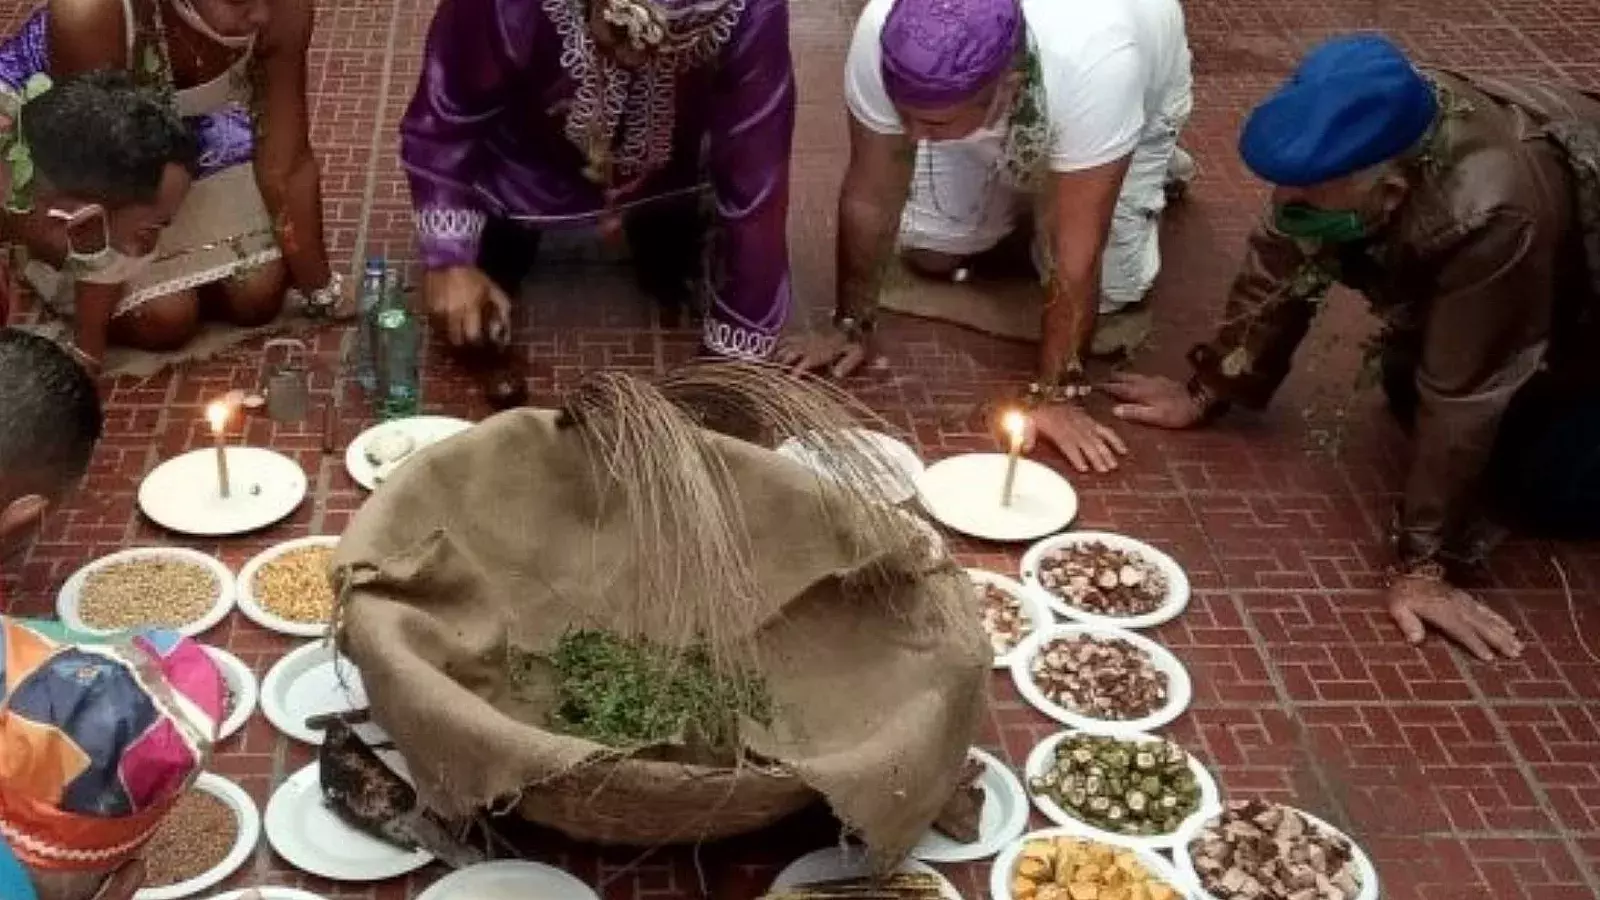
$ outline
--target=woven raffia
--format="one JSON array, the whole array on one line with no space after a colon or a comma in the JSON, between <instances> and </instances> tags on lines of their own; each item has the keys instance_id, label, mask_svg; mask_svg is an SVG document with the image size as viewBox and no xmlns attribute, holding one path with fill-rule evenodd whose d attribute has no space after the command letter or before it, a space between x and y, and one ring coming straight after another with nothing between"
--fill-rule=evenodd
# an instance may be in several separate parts
<instances>
[{"instance_id":1,"label":"woven raffia","mask_svg":"<svg viewBox=\"0 0 1600 900\"><path fill-rule=\"evenodd\" d=\"M919 840L951 792L982 714L990 655L965 573L909 518L857 483L883 460L846 441L827 449L847 478L828 480L757 444L708 430L707 425L769 444L793 433L837 433L852 421L836 397L759 366L716 366L676 373L658 387L617 375L596 376L573 393L561 411L514 410L420 453L368 500L345 535L333 561L341 582L340 645L360 668L375 718L404 754L424 802L448 816L505 808L582 840L639 845L692 842L747 832L822 798L886 868ZM700 646L718 669L759 673L773 704L771 723L740 722L737 748L706 748L687 737L646 747L614 748L549 730L556 682L546 663L517 669L509 659L540 659L574 628L673 647Z\"/></svg>"}]
</instances>

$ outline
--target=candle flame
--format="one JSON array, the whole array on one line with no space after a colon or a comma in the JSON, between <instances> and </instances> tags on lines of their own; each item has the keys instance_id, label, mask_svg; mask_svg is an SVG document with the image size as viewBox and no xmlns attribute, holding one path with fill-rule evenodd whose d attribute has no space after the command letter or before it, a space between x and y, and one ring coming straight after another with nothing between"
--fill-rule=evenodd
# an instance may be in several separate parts
<instances>
[{"instance_id":1,"label":"candle flame","mask_svg":"<svg viewBox=\"0 0 1600 900\"><path fill-rule=\"evenodd\" d=\"M208 405L205 414L214 434L221 434L226 429L231 413L229 406L225 402L215 401Z\"/></svg>"},{"instance_id":2,"label":"candle flame","mask_svg":"<svg viewBox=\"0 0 1600 900\"><path fill-rule=\"evenodd\" d=\"M1010 438L1013 451L1019 450L1024 440L1028 424L1028 418L1022 411L1012 410L1005 414L1002 421L1002 426Z\"/></svg>"}]
</instances>

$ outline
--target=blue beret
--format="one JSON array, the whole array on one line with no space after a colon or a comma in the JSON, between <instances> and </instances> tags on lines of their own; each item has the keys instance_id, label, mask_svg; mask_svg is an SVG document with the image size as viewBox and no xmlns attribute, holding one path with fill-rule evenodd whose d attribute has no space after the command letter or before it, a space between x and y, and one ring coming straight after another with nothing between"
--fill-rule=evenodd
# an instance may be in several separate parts
<instances>
[{"instance_id":1,"label":"blue beret","mask_svg":"<svg viewBox=\"0 0 1600 900\"><path fill-rule=\"evenodd\" d=\"M1243 127L1239 148L1246 165L1259 177L1278 186L1308 186L1347 176L1403 154L1420 140L1434 120L1438 105L1431 86L1392 42L1378 35L1364 34L1335 38L1313 50L1284 85L1254 109Z\"/></svg>"}]
</instances>

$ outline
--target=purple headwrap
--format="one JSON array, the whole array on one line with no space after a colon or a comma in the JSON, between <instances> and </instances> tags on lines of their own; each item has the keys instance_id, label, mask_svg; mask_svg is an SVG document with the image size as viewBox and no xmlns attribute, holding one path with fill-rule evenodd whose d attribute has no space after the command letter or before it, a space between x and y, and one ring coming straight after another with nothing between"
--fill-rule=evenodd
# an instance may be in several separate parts
<instances>
[{"instance_id":1,"label":"purple headwrap","mask_svg":"<svg viewBox=\"0 0 1600 900\"><path fill-rule=\"evenodd\" d=\"M883 81L889 97L896 104L919 109L942 109L968 101L1004 73L1011 65L1026 33L1019 0L895 0L886 20L881 37Z\"/></svg>"}]
</instances>

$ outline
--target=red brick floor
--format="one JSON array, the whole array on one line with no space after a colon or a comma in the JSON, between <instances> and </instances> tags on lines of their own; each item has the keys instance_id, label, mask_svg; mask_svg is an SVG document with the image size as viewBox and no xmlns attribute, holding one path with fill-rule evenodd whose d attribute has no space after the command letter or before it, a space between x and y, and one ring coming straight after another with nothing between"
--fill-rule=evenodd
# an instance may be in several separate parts
<instances>
[{"instance_id":1,"label":"red brick floor","mask_svg":"<svg viewBox=\"0 0 1600 900\"><path fill-rule=\"evenodd\" d=\"M1600 639L1600 554L1592 548L1515 542L1497 554L1480 592L1532 636L1525 660L1482 666L1436 642L1412 650L1392 630L1380 606L1381 534L1399 477L1403 448L1369 396L1351 398L1352 354L1365 322L1348 301L1321 323L1275 410L1196 435L1128 434L1135 453L1116 476L1074 479L1085 501L1080 525L1118 529L1168 548L1190 570L1197 592L1189 614L1158 632L1196 675L1196 704L1171 732L1212 765L1228 792L1286 798L1350 828L1377 859L1391 900L1571 900L1600 896L1600 663L1579 644L1580 630ZM1368 26L1390 30L1424 61L1462 69L1526 73L1600 87L1600 0L1279 0L1192 0L1187 4L1198 75L1196 112L1186 141L1203 167L1190 199L1170 214L1151 370L1171 372L1219 306L1232 260L1262 196L1232 153L1240 115L1311 42L1335 31ZM407 192L395 160L395 124L412 87L432 0L322 2L312 61L313 109L331 242L341 262L364 250L409 259ZM226 389L256 384L260 359L249 349L147 380L108 383L109 430L84 490L51 520L46 536L12 575L9 595L22 613L46 611L55 588L77 565L120 547L170 540L134 513L136 483L159 460L196 444L202 403ZM897 321L885 327L891 365L854 386L932 459L985 444L974 412L992 391L1027 377L1029 350L945 327ZM595 267L555 267L544 302L521 323L539 397L548 398L587 370L607 365L649 374L689 355L694 337L657 328L636 298ZM830 301L831 213L844 143L838 84L848 0L795 3L794 41L803 79L792 238L798 290L818 316ZM251 423L249 441L295 451L307 468L315 492L290 522L248 540L198 545L236 566L262 547L293 535L337 532L362 500L336 456L319 455L315 431ZM534 855L566 866L615 900L695 896L703 885L689 852L598 851L545 836L534 842ZM765 834L704 852L705 885L717 897L751 897L779 863L828 842L826 828ZM216 769L241 781L260 801L308 756L260 719L221 749ZM998 677L983 742L1016 763L1051 728ZM379 886L332 886L287 871L264 844L236 882L300 885L336 898L409 898L439 873ZM236 617L209 635L263 673L291 644ZM463 382L434 358L425 395L430 411L481 416ZM317 340L318 398L344 389L337 365L342 334ZM1016 550L957 543L966 561L1011 570ZM952 872L969 899L985 894L985 866ZM1338 458L1306 450L1332 430L1343 433ZM1569 615L1557 564L1576 591L1576 613ZM363 425L352 410L342 419L342 441ZM9 0L10 22L25 4Z\"/></svg>"}]
</instances>

